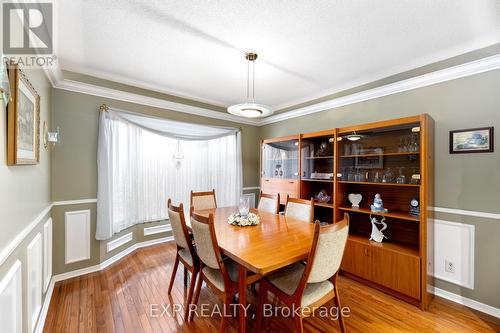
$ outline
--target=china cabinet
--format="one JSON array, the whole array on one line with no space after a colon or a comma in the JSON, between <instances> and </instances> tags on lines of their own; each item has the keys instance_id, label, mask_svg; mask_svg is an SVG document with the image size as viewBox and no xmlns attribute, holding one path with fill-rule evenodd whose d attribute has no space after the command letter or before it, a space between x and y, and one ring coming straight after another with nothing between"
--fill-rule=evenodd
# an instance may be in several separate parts
<instances>
[{"instance_id":1,"label":"china cabinet","mask_svg":"<svg viewBox=\"0 0 500 333\"><path fill-rule=\"evenodd\" d=\"M428 265L432 264L433 233L428 224L433 218L432 212L434 187L433 156L434 120L426 114L415 116L266 140L261 143L261 190L266 193L280 193L281 203L285 203L287 195L304 199L314 199L314 219L323 222L334 223L340 221L346 211L350 217L350 233L341 268L343 274L425 309L432 297L427 291L429 285L433 285L432 277L428 273ZM369 239L373 233L371 219L382 220L387 226L383 233L385 237L380 243ZM372 206L377 195L379 209L374 212ZM355 199L354 205L348 198Z\"/></svg>"}]
</instances>

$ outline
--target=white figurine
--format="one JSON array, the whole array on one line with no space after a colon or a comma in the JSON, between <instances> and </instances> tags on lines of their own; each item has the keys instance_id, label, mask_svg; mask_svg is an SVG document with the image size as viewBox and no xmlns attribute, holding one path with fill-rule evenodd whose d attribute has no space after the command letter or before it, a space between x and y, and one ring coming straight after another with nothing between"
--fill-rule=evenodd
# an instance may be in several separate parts
<instances>
[{"instance_id":1,"label":"white figurine","mask_svg":"<svg viewBox=\"0 0 500 333\"><path fill-rule=\"evenodd\" d=\"M374 217L370 217L372 225L372 229L370 239L371 240L381 243L382 242L384 238L388 238L381 232L387 228L387 224L383 221L385 221L385 217L384 216L380 222ZM381 224L383 225L382 229L379 230L376 224Z\"/></svg>"}]
</instances>

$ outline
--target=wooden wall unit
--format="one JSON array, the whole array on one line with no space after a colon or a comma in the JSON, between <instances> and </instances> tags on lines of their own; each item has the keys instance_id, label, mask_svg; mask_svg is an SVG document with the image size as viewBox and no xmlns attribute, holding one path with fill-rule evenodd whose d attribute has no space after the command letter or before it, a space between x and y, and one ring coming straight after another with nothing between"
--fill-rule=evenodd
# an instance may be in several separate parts
<instances>
[{"instance_id":1,"label":"wooden wall unit","mask_svg":"<svg viewBox=\"0 0 500 333\"><path fill-rule=\"evenodd\" d=\"M434 217L429 208L433 206L434 177L434 120L426 114L416 116L292 136L262 141L262 150L266 144L279 143L277 147L291 147L290 140L300 148L296 151L298 176L292 179L282 179L268 178L264 166L266 154L261 155L262 191L273 193L279 192L285 199L287 194L309 200L323 188L332 199L326 203L315 203L315 219L330 223L340 221L345 211L350 214L350 233L341 269L344 274L425 309L433 296L427 292L427 285L433 285L433 279L428 275L427 264L433 256L433 231L426 226ZM379 221L384 217L388 227L383 233L388 237L381 243L370 241L371 227L370 216L376 217ZM370 207L377 192L382 196L387 213L372 213ZM353 208L348 199L349 193L360 193L363 197L359 208ZM420 206L420 216L409 214L411 199L417 199ZM324 174L333 174L333 179L317 179L315 172ZM352 141L347 138L354 134L362 136L358 141Z\"/></svg>"}]
</instances>

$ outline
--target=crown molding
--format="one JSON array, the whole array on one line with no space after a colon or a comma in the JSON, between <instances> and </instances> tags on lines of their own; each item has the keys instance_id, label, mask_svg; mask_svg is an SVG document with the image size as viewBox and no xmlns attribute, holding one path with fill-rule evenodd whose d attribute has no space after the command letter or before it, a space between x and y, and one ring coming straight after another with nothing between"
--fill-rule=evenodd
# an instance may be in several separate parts
<instances>
[{"instance_id":1,"label":"crown molding","mask_svg":"<svg viewBox=\"0 0 500 333\"><path fill-rule=\"evenodd\" d=\"M500 54L455 66L411 78L393 83L352 94L296 109L262 119L259 124L260 126L278 122L339 107L361 102L381 97L411 90L440 83L469 76L493 70L500 69Z\"/></svg>"},{"instance_id":2,"label":"crown molding","mask_svg":"<svg viewBox=\"0 0 500 333\"><path fill-rule=\"evenodd\" d=\"M126 92L114 89L95 85L66 79L63 78L62 72L58 66L49 67L44 69L46 75L54 88L74 92L86 94L106 98L123 101L136 104L145 105L162 109L189 114L216 119L237 123L257 126L260 122L257 120L243 118L226 113L170 101L158 98L146 96L134 93Z\"/></svg>"},{"instance_id":3,"label":"crown molding","mask_svg":"<svg viewBox=\"0 0 500 333\"><path fill-rule=\"evenodd\" d=\"M320 112L352 104L386 96L461 78L494 70L500 69L500 54L492 56L455 66L374 88L296 109L261 119L252 119L235 116L231 114L169 101L161 99L80 82L64 79L60 68L56 66L45 69L45 73L54 88L102 97L179 112L248 125L261 126Z\"/></svg>"}]
</instances>

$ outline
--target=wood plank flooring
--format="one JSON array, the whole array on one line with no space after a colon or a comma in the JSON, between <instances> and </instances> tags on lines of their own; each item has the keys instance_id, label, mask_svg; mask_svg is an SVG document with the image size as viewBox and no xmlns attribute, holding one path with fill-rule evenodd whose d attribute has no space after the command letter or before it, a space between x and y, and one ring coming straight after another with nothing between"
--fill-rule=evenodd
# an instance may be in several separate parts
<instances>
[{"instance_id":1,"label":"wood plank flooring","mask_svg":"<svg viewBox=\"0 0 500 333\"><path fill-rule=\"evenodd\" d=\"M217 332L221 317L217 315L210 318L195 317L192 323L184 323L182 311L176 311L173 317L162 312L174 304L183 304L185 291L182 278L183 270L180 266L171 296L167 296L167 289L176 249L172 243L168 243L138 250L102 271L56 283L43 331L48 333L57 332ZM500 332L500 320L483 314L446 300L436 297L426 313L413 306L347 278L340 277L339 285L342 305L350 308L351 314L346 320L347 332ZM339 332L338 323L330 318L313 317L304 320L305 332ZM274 317L266 320L265 332L293 332L293 318ZM208 304L208 310L214 309L215 304L221 304L211 291L203 287L199 302ZM230 318L228 332L237 332L237 318ZM249 290L249 301L255 304L256 298ZM254 321L248 320L249 327L253 329ZM254 314L256 308L251 306L250 315ZM151 308L151 304L160 304L157 308Z\"/></svg>"}]
</instances>

